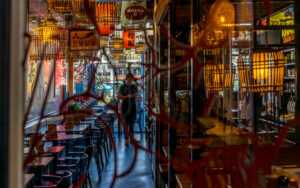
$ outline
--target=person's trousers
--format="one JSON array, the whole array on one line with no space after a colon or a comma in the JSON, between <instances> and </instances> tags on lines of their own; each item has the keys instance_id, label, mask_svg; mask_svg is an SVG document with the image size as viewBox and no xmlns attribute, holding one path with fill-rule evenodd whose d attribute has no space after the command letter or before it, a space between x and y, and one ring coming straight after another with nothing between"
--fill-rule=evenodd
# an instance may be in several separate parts
<instances>
[{"instance_id":1,"label":"person's trousers","mask_svg":"<svg viewBox=\"0 0 300 188\"><path fill-rule=\"evenodd\" d=\"M128 128L129 134L125 132L125 139L127 140L129 139L129 135L130 133L133 137L134 130L134 126L136 115L136 114L137 113L133 112L129 114L123 114L123 116L125 120L127 128Z\"/></svg>"}]
</instances>

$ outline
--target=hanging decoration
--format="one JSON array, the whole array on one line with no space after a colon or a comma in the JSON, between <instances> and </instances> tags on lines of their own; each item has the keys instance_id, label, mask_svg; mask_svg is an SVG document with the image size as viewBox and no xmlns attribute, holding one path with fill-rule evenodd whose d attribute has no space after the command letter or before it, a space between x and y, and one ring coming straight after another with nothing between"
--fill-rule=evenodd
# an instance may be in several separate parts
<instances>
[{"instance_id":1,"label":"hanging decoration","mask_svg":"<svg viewBox=\"0 0 300 188\"><path fill-rule=\"evenodd\" d=\"M223 91L223 89L228 90L229 90L232 85L233 88L233 85L235 77L235 72L233 69L231 72L228 65L225 65L225 69L223 65L224 64L206 64L205 67L205 78L204 76L205 86L206 92L210 92Z\"/></svg>"},{"instance_id":2,"label":"hanging decoration","mask_svg":"<svg viewBox=\"0 0 300 188\"><path fill-rule=\"evenodd\" d=\"M93 0L89 0L90 6L93 11L95 11L95 17L97 22L97 26L100 32L99 34L104 35L108 35L114 32L116 24L119 22L119 16L118 11L117 2L100 2ZM83 1L85 0L74 0L74 8L76 20L76 25L79 26L92 26L92 24L89 19L84 8L84 4Z\"/></svg>"},{"instance_id":3,"label":"hanging decoration","mask_svg":"<svg viewBox=\"0 0 300 188\"><path fill-rule=\"evenodd\" d=\"M231 31L233 31L235 24L235 9L233 5L230 1L226 0L216 0L214 4L210 7L209 11L202 16L200 22L193 25L193 42L196 44L201 38L203 41L203 45L206 45L208 47L212 47L219 46L227 40Z\"/></svg>"},{"instance_id":4,"label":"hanging decoration","mask_svg":"<svg viewBox=\"0 0 300 188\"><path fill-rule=\"evenodd\" d=\"M89 18L88 17L86 13L86 11L84 7L84 0L73 0L73 7L74 5L73 13L74 19L75 17L76 26L90 26L92 25ZM93 0L89 0L89 4L93 11L95 8L95 1Z\"/></svg>"},{"instance_id":5,"label":"hanging decoration","mask_svg":"<svg viewBox=\"0 0 300 188\"><path fill-rule=\"evenodd\" d=\"M208 14L207 30L213 31L216 30L227 31L231 31L234 29L235 23L235 9L233 4L228 0L216 0L214 4L212 5Z\"/></svg>"},{"instance_id":6,"label":"hanging decoration","mask_svg":"<svg viewBox=\"0 0 300 188\"><path fill-rule=\"evenodd\" d=\"M65 13L71 13L72 11L72 0L47 0L48 8L51 11Z\"/></svg>"},{"instance_id":7,"label":"hanging decoration","mask_svg":"<svg viewBox=\"0 0 300 188\"><path fill-rule=\"evenodd\" d=\"M120 38L113 38L113 39L109 41L109 48L111 53L119 53L123 52L124 47L124 43L122 39Z\"/></svg>"},{"instance_id":8,"label":"hanging decoration","mask_svg":"<svg viewBox=\"0 0 300 188\"><path fill-rule=\"evenodd\" d=\"M242 92L250 92L250 87L252 87L252 91L261 93L266 92L283 91L284 71L284 55L281 51L267 50L256 50L252 55L252 69L250 72L250 58L249 54L240 54L238 61L238 66L240 87ZM252 85L250 85L250 79L252 79Z\"/></svg>"},{"instance_id":9,"label":"hanging decoration","mask_svg":"<svg viewBox=\"0 0 300 188\"><path fill-rule=\"evenodd\" d=\"M133 48L135 45L135 32L132 30L127 30L129 31L124 31L123 34L124 48L127 49Z\"/></svg>"},{"instance_id":10,"label":"hanging decoration","mask_svg":"<svg viewBox=\"0 0 300 188\"><path fill-rule=\"evenodd\" d=\"M33 60L41 60L43 59L54 60L56 55L61 51L64 52L67 47L67 31L60 28L56 26L51 22L43 21L40 26L40 27L34 29L30 31L31 39L30 59Z\"/></svg>"},{"instance_id":11,"label":"hanging decoration","mask_svg":"<svg viewBox=\"0 0 300 188\"><path fill-rule=\"evenodd\" d=\"M96 2L95 9L96 9L95 14L96 12L96 18L98 23L98 27L101 35L108 35L114 32L115 28L115 26L118 22L119 18L118 19L117 3L115 2Z\"/></svg>"}]
</instances>

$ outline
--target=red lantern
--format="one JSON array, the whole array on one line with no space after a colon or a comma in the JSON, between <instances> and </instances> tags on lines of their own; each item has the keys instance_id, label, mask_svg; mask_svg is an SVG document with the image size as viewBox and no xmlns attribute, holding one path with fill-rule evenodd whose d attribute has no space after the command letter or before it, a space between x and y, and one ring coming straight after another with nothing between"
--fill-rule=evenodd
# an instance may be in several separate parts
<instances>
[{"instance_id":1,"label":"red lantern","mask_svg":"<svg viewBox=\"0 0 300 188\"><path fill-rule=\"evenodd\" d=\"M123 34L124 48L127 49L133 48L135 44L135 32L131 30L127 31L124 31Z\"/></svg>"},{"instance_id":2,"label":"red lantern","mask_svg":"<svg viewBox=\"0 0 300 188\"><path fill-rule=\"evenodd\" d=\"M118 21L117 10L116 2L96 2L96 7L95 5L96 12L96 16L98 24L98 26L101 35L108 35L114 32L115 26Z\"/></svg>"}]
</instances>

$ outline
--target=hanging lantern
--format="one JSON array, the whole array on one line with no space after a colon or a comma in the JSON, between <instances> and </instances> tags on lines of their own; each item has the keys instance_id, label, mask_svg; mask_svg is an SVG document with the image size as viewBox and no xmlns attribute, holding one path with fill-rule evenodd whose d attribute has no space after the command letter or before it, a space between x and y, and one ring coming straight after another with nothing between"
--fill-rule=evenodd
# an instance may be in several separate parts
<instances>
[{"instance_id":1,"label":"hanging lantern","mask_svg":"<svg viewBox=\"0 0 300 188\"><path fill-rule=\"evenodd\" d=\"M95 14L96 12L96 18L98 23L98 27L101 35L108 35L114 32L115 26L118 23L117 4L116 2L96 2L95 9L96 9Z\"/></svg>"},{"instance_id":2,"label":"hanging lantern","mask_svg":"<svg viewBox=\"0 0 300 188\"><path fill-rule=\"evenodd\" d=\"M137 54L141 54L145 52L146 50L146 44L143 42L138 42L135 46L135 53Z\"/></svg>"},{"instance_id":3,"label":"hanging lantern","mask_svg":"<svg viewBox=\"0 0 300 188\"><path fill-rule=\"evenodd\" d=\"M123 52L124 46L123 40L120 38L113 38L110 42L109 40L109 44L110 52L113 53L119 53Z\"/></svg>"},{"instance_id":4,"label":"hanging lantern","mask_svg":"<svg viewBox=\"0 0 300 188\"><path fill-rule=\"evenodd\" d=\"M74 9L72 10L74 11L73 14L76 22L76 26L92 26L92 24L86 13L86 11L84 7L84 0L73 0ZM89 0L89 4L92 9L94 9L95 5L95 1L93 0Z\"/></svg>"},{"instance_id":5,"label":"hanging lantern","mask_svg":"<svg viewBox=\"0 0 300 188\"><path fill-rule=\"evenodd\" d=\"M249 92L251 86L253 92L266 92L283 91L284 71L284 55L281 51L267 50L256 50L252 55L252 71L250 71L250 56L247 54L242 54L239 56L238 63L240 86L242 92ZM250 77L252 80L253 85L250 85ZM252 73L252 75L249 74Z\"/></svg>"},{"instance_id":6,"label":"hanging lantern","mask_svg":"<svg viewBox=\"0 0 300 188\"><path fill-rule=\"evenodd\" d=\"M211 92L222 91L223 89L228 90L229 90L231 85L232 87L234 82L235 76L235 71L232 71L231 74L228 66L225 66L225 70L223 67L224 67L223 64L211 65L213 64L209 64L205 65L205 78L204 76L206 92Z\"/></svg>"},{"instance_id":7,"label":"hanging lantern","mask_svg":"<svg viewBox=\"0 0 300 188\"><path fill-rule=\"evenodd\" d=\"M216 0L213 5L212 5L208 14L207 30L213 31L216 30L222 30L231 31L234 29L235 19L235 9L233 4L228 0Z\"/></svg>"},{"instance_id":8,"label":"hanging lantern","mask_svg":"<svg viewBox=\"0 0 300 188\"><path fill-rule=\"evenodd\" d=\"M104 48L108 47L109 43L109 37L107 36L101 36L100 40L100 44L101 48L103 47Z\"/></svg>"},{"instance_id":9,"label":"hanging lantern","mask_svg":"<svg viewBox=\"0 0 300 188\"><path fill-rule=\"evenodd\" d=\"M129 31L124 31L123 34L124 48L127 49L133 48L135 44L135 32L132 30L127 30Z\"/></svg>"},{"instance_id":10,"label":"hanging lantern","mask_svg":"<svg viewBox=\"0 0 300 188\"><path fill-rule=\"evenodd\" d=\"M47 0L48 8L51 11L65 13L71 13L72 11L72 0Z\"/></svg>"},{"instance_id":11,"label":"hanging lantern","mask_svg":"<svg viewBox=\"0 0 300 188\"><path fill-rule=\"evenodd\" d=\"M211 7L208 12L209 13L204 13L200 20L200 22L193 25L193 42L196 44L200 39L204 40L202 42L208 47L212 48L215 47L220 47L222 43L226 42L229 36L230 32L234 30L235 22L235 9L233 5L230 1L226 0L216 0Z\"/></svg>"},{"instance_id":12,"label":"hanging lantern","mask_svg":"<svg viewBox=\"0 0 300 188\"><path fill-rule=\"evenodd\" d=\"M90 6L95 12L95 16L97 23L97 25L101 35L108 35L114 32L115 28L115 25L118 23L119 19L118 11L116 2L100 2L93 0L89 0ZM84 8L84 0L74 0L74 6L76 22L77 26L92 26L92 24L89 19Z\"/></svg>"},{"instance_id":13,"label":"hanging lantern","mask_svg":"<svg viewBox=\"0 0 300 188\"><path fill-rule=\"evenodd\" d=\"M40 27L34 29L30 31L31 39L30 59L32 60L53 59L60 53L58 52L64 52L64 51L67 46L67 31L59 28L60 27L54 26L53 27L53 23L47 22L46 23L45 21L41 23Z\"/></svg>"}]
</instances>

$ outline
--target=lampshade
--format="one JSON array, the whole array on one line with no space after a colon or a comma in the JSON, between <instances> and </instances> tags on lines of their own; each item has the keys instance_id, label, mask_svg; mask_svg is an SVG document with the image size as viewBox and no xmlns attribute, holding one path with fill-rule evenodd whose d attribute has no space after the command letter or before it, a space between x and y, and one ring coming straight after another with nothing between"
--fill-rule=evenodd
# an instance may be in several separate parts
<instances>
[{"instance_id":1,"label":"lampshade","mask_svg":"<svg viewBox=\"0 0 300 188\"><path fill-rule=\"evenodd\" d=\"M234 29L235 19L235 9L233 4L228 0L216 0L211 7L208 16L207 29L211 31L216 30L225 30L229 31Z\"/></svg>"},{"instance_id":2,"label":"lampshade","mask_svg":"<svg viewBox=\"0 0 300 188\"><path fill-rule=\"evenodd\" d=\"M135 32L132 30L127 30L129 31L124 31L123 34L124 48L127 49L133 48L135 44Z\"/></svg>"},{"instance_id":3,"label":"lampshade","mask_svg":"<svg viewBox=\"0 0 300 188\"><path fill-rule=\"evenodd\" d=\"M117 3L115 2L96 2L95 9L96 9L95 14L96 12L96 18L98 23L98 27L101 35L108 35L114 32L115 26L119 19L118 20Z\"/></svg>"},{"instance_id":4,"label":"lampshade","mask_svg":"<svg viewBox=\"0 0 300 188\"><path fill-rule=\"evenodd\" d=\"M264 92L283 91L284 71L284 55L281 51L267 50L257 50L253 52L251 59L252 59L252 68L250 72L250 59L249 55L244 54L240 54L238 61L238 66L240 87L242 92L249 92L249 88L252 87L252 92L260 92L260 93ZM252 79L252 85L250 85L250 79Z\"/></svg>"},{"instance_id":5,"label":"lampshade","mask_svg":"<svg viewBox=\"0 0 300 188\"><path fill-rule=\"evenodd\" d=\"M67 31L59 28L51 23L45 21L41 23L40 27L34 29L30 31L31 38L30 59L35 60L50 59L54 59L55 57L60 51L62 52L66 51L64 50L67 46Z\"/></svg>"},{"instance_id":6,"label":"lampshade","mask_svg":"<svg viewBox=\"0 0 300 188\"><path fill-rule=\"evenodd\" d=\"M47 0L48 8L50 10L55 12L68 13L72 12L72 0Z\"/></svg>"},{"instance_id":7,"label":"lampshade","mask_svg":"<svg viewBox=\"0 0 300 188\"><path fill-rule=\"evenodd\" d=\"M204 10L204 14L202 16L199 22L194 24L192 30L193 28L193 40L195 45L201 38L206 46L214 48L214 47L218 47L227 40L231 31L233 31L235 24L235 9L233 5L230 1L226 0L216 0L212 5L207 13L205 13L208 10Z\"/></svg>"},{"instance_id":8,"label":"lampshade","mask_svg":"<svg viewBox=\"0 0 300 188\"><path fill-rule=\"evenodd\" d=\"M97 23L97 25L101 35L105 35L106 36L114 32L115 28L115 26L119 21L119 16L118 12L117 3L115 2L100 2L93 0L89 0L90 6L95 12L95 16ZM92 25L89 18L88 17L85 12L83 0L74 0L74 6L76 21L76 25L79 26L90 26Z\"/></svg>"},{"instance_id":9,"label":"lampshade","mask_svg":"<svg viewBox=\"0 0 300 188\"><path fill-rule=\"evenodd\" d=\"M228 90L231 88L229 87L234 85L233 84L235 77L235 71L232 71L230 76L230 71L228 66L225 66L225 70L223 67L224 67L223 64L218 64L214 65L210 64L206 64L208 65L205 65L205 76L204 78L205 82L205 86L206 92L211 92L222 91L223 89Z\"/></svg>"}]
</instances>

